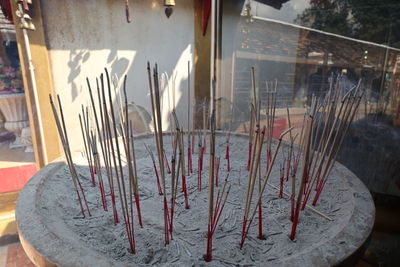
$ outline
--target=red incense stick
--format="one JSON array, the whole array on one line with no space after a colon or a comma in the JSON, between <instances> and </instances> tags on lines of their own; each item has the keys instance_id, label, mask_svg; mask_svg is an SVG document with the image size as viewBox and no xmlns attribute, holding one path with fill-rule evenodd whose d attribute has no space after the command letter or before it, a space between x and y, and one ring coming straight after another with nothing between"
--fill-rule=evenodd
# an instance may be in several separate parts
<instances>
[{"instance_id":1,"label":"red incense stick","mask_svg":"<svg viewBox=\"0 0 400 267\"><path fill-rule=\"evenodd\" d=\"M201 137L199 136L198 153L198 169L197 167L198 173L198 190L201 191L202 189L202 183L201 179L202 173L202 166L203 150L201 141Z\"/></svg>"},{"instance_id":2,"label":"red incense stick","mask_svg":"<svg viewBox=\"0 0 400 267\"><path fill-rule=\"evenodd\" d=\"M249 142L248 147L248 156L247 167L247 171L251 170L250 169L251 160L252 148L252 144L253 143Z\"/></svg>"},{"instance_id":3,"label":"red incense stick","mask_svg":"<svg viewBox=\"0 0 400 267\"><path fill-rule=\"evenodd\" d=\"M219 180L219 171L220 163L220 159L218 156L216 159L216 164L215 162L216 168L216 185L218 188Z\"/></svg>"},{"instance_id":4,"label":"red incense stick","mask_svg":"<svg viewBox=\"0 0 400 267\"><path fill-rule=\"evenodd\" d=\"M167 167L167 173L170 174L171 174L171 169L169 164L168 159L166 155L165 150L163 150L164 159Z\"/></svg>"},{"instance_id":5,"label":"red incense stick","mask_svg":"<svg viewBox=\"0 0 400 267\"><path fill-rule=\"evenodd\" d=\"M314 206L316 205L318 200L320 196L324 186L327 180L328 179L324 179L320 184L318 191L317 191L313 201L312 204Z\"/></svg>"},{"instance_id":6,"label":"red incense stick","mask_svg":"<svg viewBox=\"0 0 400 267\"><path fill-rule=\"evenodd\" d=\"M89 217L91 216L90 209L89 209L87 201L84 193L83 188L79 180L80 179L77 179L79 187L80 187L82 194L85 204L86 208L88 212Z\"/></svg>"},{"instance_id":7,"label":"red incense stick","mask_svg":"<svg viewBox=\"0 0 400 267\"><path fill-rule=\"evenodd\" d=\"M163 195L162 189L161 188L159 176L158 171L156 165L156 164L153 153L152 152L149 147L145 144L144 144L147 151L151 158L153 164L153 168L155 172L156 176L156 181L159 195Z\"/></svg>"},{"instance_id":8,"label":"red incense stick","mask_svg":"<svg viewBox=\"0 0 400 267\"><path fill-rule=\"evenodd\" d=\"M191 148L192 154L194 154L195 150L194 152L195 140L195 135L194 134L190 137L192 137Z\"/></svg>"},{"instance_id":9,"label":"red incense stick","mask_svg":"<svg viewBox=\"0 0 400 267\"><path fill-rule=\"evenodd\" d=\"M61 102L59 96L57 95L58 102L60 113L61 123L57 112L53 101L51 95L49 95L50 101L51 106L54 117L58 131L63 147L63 148L71 175L74 186L77 193L80 206L83 217L85 217L85 215L80 195L78 190L80 189L84 199L88 211L88 215L90 216L90 212L88 207L83 189L80 184L78 176L73 162L69 145L68 137L66 129L65 124ZM79 188L78 186L79 183Z\"/></svg>"},{"instance_id":10,"label":"red incense stick","mask_svg":"<svg viewBox=\"0 0 400 267\"><path fill-rule=\"evenodd\" d=\"M189 144L188 147L188 171L189 174L192 173L192 155L191 148L191 144Z\"/></svg>"},{"instance_id":11,"label":"red incense stick","mask_svg":"<svg viewBox=\"0 0 400 267\"><path fill-rule=\"evenodd\" d=\"M285 166L284 168L285 160L282 167L281 165L280 172L280 183L279 198L283 198L283 194L284 178L284 174Z\"/></svg>"},{"instance_id":12,"label":"red incense stick","mask_svg":"<svg viewBox=\"0 0 400 267\"><path fill-rule=\"evenodd\" d=\"M230 133L229 131L227 136L226 143L226 147L225 158L227 161L227 171L229 172L231 171L230 160Z\"/></svg>"}]
</instances>

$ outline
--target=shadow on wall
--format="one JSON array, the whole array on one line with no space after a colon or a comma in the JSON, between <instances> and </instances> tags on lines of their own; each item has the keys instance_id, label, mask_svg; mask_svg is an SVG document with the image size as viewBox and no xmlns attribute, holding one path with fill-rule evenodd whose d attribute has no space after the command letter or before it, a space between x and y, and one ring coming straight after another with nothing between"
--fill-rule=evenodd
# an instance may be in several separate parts
<instances>
[{"instance_id":1,"label":"shadow on wall","mask_svg":"<svg viewBox=\"0 0 400 267\"><path fill-rule=\"evenodd\" d=\"M90 56L90 52L86 50L82 50L78 52L75 50L70 53L69 57L68 66L70 70L68 77L68 81L71 85L71 94L73 101L78 95L78 89L75 80L80 74L81 72L81 65L85 63L89 58Z\"/></svg>"},{"instance_id":2,"label":"shadow on wall","mask_svg":"<svg viewBox=\"0 0 400 267\"><path fill-rule=\"evenodd\" d=\"M147 60L153 64L157 61L160 74L166 70L171 77L173 72L177 73L176 86L176 104L179 121L187 120L187 60L193 61L194 33L193 1L177 0L173 15L168 20L164 13L163 1L138 0L130 3L133 22L126 23L125 11L123 3L109 0L87 1L47 0L41 3L46 39L49 51L54 85L64 104L71 112L71 118L66 118L74 129L78 127L77 114L81 104L88 105L89 100L86 82L86 76L90 79L92 89L96 88L95 78L100 76L106 66L109 69L112 79L118 82L118 86L122 86L123 76L127 75L127 88L128 100L142 106L151 114L147 70ZM164 121L168 116L165 107L168 100L164 99ZM55 13L54 10L63 10Z\"/></svg>"}]
</instances>

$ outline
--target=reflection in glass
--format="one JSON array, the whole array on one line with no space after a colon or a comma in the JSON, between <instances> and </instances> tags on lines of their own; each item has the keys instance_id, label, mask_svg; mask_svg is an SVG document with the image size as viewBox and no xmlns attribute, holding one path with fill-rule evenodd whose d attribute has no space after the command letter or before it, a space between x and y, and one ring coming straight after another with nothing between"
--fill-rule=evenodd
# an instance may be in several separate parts
<instances>
[{"instance_id":1,"label":"reflection in glass","mask_svg":"<svg viewBox=\"0 0 400 267\"><path fill-rule=\"evenodd\" d=\"M290 107L292 125L300 130L305 109L309 104L312 95L323 96L327 91L332 77L342 76L345 90L349 90L361 80L364 96L353 125L345 142L339 161L356 173L373 192L400 195L400 128L400 74L400 21L397 16L400 12L400 3L394 0L376 1L368 5L363 1L352 0L348 1L316 1L295 0L289 1L225 1L221 2L222 8L218 73L217 107L219 128L237 131L248 131L250 104L252 100L250 68L255 67L257 93L261 99L266 99L267 91L277 90L277 110L274 137L279 136L280 132L287 128L286 107Z\"/></svg>"}]
</instances>

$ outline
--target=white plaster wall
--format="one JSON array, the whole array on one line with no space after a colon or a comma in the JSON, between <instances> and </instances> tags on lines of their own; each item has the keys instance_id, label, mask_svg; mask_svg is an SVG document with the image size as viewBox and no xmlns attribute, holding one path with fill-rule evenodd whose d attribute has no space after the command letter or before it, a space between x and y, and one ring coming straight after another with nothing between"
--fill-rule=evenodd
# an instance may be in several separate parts
<instances>
[{"instance_id":1,"label":"white plaster wall","mask_svg":"<svg viewBox=\"0 0 400 267\"><path fill-rule=\"evenodd\" d=\"M71 138L70 142L74 150L82 146L79 125L78 114L81 104L89 104L88 90L86 84L86 77L90 78L94 88L96 76L97 78L106 66L111 70L112 75L122 77L127 73L128 95L129 100L143 106L150 112L150 99L148 87L147 68L147 61L158 63L159 73L166 71L170 77L175 76L176 103L178 116L182 124L186 126L187 110L187 63L189 59L192 63L194 44L194 11L193 0L176 0L176 5L172 16L168 20L164 13L163 0L130 0L131 14L133 19L131 23L126 23L124 1L104 0L84 0L80 1L62 0L41 0L46 39L48 48L55 90L61 97L66 115L66 121ZM163 114L165 126L168 126L168 102L165 94ZM191 73L195 74L191 63ZM193 74L191 80L193 90Z\"/></svg>"}]
</instances>

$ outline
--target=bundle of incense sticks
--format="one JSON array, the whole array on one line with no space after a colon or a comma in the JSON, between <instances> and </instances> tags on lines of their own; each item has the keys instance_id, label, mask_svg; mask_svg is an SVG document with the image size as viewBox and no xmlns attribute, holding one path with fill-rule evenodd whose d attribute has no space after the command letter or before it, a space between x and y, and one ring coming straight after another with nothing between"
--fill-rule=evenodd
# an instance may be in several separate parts
<instances>
[{"instance_id":1,"label":"bundle of incense sticks","mask_svg":"<svg viewBox=\"0 0 400 267\"><path fill-rule=\"evenodd\" d=\"M82 105L82 114L79 114L79 118L84 146L86 154L86 157L88 161L89 169L92 181L92 186L95 186L95 174L97 174L99 186L100 193L102 201L103 210L108 211L105 191L104 190L104 184L102 179L101 170L101 165L99 161L99 155L97 151L97 142L94 134L89 125L90 121L89 117L88 108Z\"/></svg>"},{"instance_id":2,"label":"bundle of incense sticks","mask_svg":"<svg viewBox=\"0 0 400 267\"><path fill-rule=\"evenodd\" d=\"M106 118L106 129L108 129L109 144L110 158L112 158L120 199L120 203L123 216L131 253L135 253L136 249L135 248L133 210L133 204L131 190L137 185L134 185L135 182L132 177L132 163L130 153L128 150L130 142L130 130L127 114L125 112L125 123L123 120L124 116L120 108L119 116L120 120L119 125L125 125L120 127L122 133L124 150L129 153L126 154L128 166L128 171L129 177L128 181L129 191L126 190L126 188L123 170L120 143L117 138L118 134L117 128L118 124L112 100L111 83L109 74L107 69L105 69L108 91L108 98L109 106L105 105L103 109ZM137 206L139 221L141 225L140 207L137 200ZM124 81L124 85L125 99L126 97L126 76ZM104 90L106 91L103 86L103 98L105 104L106 102ZM112 128L113 132L110 132ZM130 200L128 205L128 199Z\"/></svg>"},{"instance_id":3,"label":"bundle of incense sticks","mask_svg":"<svg viewBox=\"0 0 400 267\"><path fill-rule=\"evenodd\" d=\"M208 262L212 260L212 243L213 237L226 202L230 191L230 186L229 184L227 191L226 188L228 177L226 178L223 186L222 191L218 191L216 201L214 207L214 189L215 183L214 179L215 175L215 136L215 111L213 110L211 115L210 122L210 136L209 138L210 142L209 151L210 149L209 166L209 175L208 196L208 200L209 206L208 213L207 244L206 253L203 258Z\"/></svg>"},{"instance_id":4,"label":"bundle of incense sticks","mask_svg":"<svg viewBox=\"0 0 400 267\"><path fill-rule=\"evenodd\" d=\"M262 202L262 197L269 179L272 168L274 164L282 142L283 137L293 129L291 128L287 129L281 133L276 146L275 151L268 166L267 173L262 182L261 180L258 194L254 199L254 187L256 180L256 175L258 168L260 168L261 153L262 147L264 143L264 136L265 126L263 131L257 131L255 135L255 148L253 152L253 158L251 166L247 188L246 198L245 202L243 219L242 234L240 244L240 248L243 248L244 243L250 228L258 209ZM252 205L253 201L256 204Z\"/></svg>"},{"instance_id":5,"label":"bundle of incense sticks","mask_svg":"<svg viewBox=\"0 0 400 267\"><path fill-rule=\"evenodd\" d=\"M94 136L98 136L104 163L106 167L107 174L107 178L109 183L112 207L114 219L114 224L117 224L119 222L117 213L113 183L112 173L110 173L109 157L108 152L108 147L105 146L106 134L102 104L99 81L96 77L97 92L98 96L98 104L100 116L100 124L99 121L98 115L89 79L87 77L87 84L90 97L92 112L89 114L94 114L96 128L97 132ZM96 151L96 155L93 155L93 158L96 158L96 163L97 167L95 170L98 176L98 180L102 182L99 185L100 192L102 197L103 207L106 212L108 210L107 205L105 189L102 180L100 156L97 149L97 141L91 141L89 135L87 135L87 141L89 148L93 146L93 151ZM103 74L101 74L100 79L101 81L102 91L104 91L104 87ZM86 116L86 120L88 124L93 119L87 115ZM85 123L85 113L82 105L82 116ZM81 127L82 131L87 128L82 128L82 124ZM87 114L88 107L86 107L86 114ZM103 132L101 132L101 128L103 128Z\"/></svg>"},{"instance_id":6,"label":"bundle of incense sticks","mask_svg":"<svg viewBox=\"0 0 400 267\"><path fill-rule=\"evenodd\" d=\"M287 182L289 179L290 171L292 167L293 149L294 143L298 135L296 134L294 138L291 132L290 133L290 146L287 155L286 176L285 174L286 178L285 181ZM292 125L291 124L289 108L287 106L287 117L289 129Z\"/></svg>"},{"instance_id":7,"label":"bundle of incense sticks","mask_svg":"<svg viewBox=\"0 0 400 267\"><path fill-rule=\"evenodd\" d=\"M66 128L65 123L62 106L59 96L57 94L58 106L59 106L60 118L57 112L55 105L50 94L49 95L50 103L51 105L58 132L60 137L64 152L67 162L78 199L82 215L85 217L85 209L82 203L82 197L84 202L88 216L91 216L90 211L85 195L84 191L79 179L75 166L73 162L69 144L68 136ZM61 121L60 119L61 116Z\"/></svg>"},{"instance_id":8,"label":"bundle of incense sticks","mask_svg":"<svg viewBox=\"0 0 400 267\"><path fill-rule=\"evenodd\" d=\"M277 87L277 80L275 80L275 84L271 84L271 92L268 85L268 82L266 83L267 87L267 95L266 112L267 128L266 153L266 171L267 171L272 158L272 142L274 130L275 122L276 103ZM290 125L289 128L291 127Z\"/></svg>"},{"instance_id":9,"label":"bundle of incense sticks","mask_svg":"<svg viewBox=\"0 0 400 267\"><path fill-rule=\"evenodd\" d=\"M289 182L289 175L291 179L291 190L290 197L291 205L290 203L291 208L291 212L290 217L292 222L293 221L294 211L294 206L295 200L294 202L295 195L296 177L298 161L296 160L294 152L294 143L297 138L298 134L296 134L293 139L291 136L290 148L289 146L288 155L287 165L286 176L286 182ZM289 126L291 127L290 123Z\"/></svg>"},{"instance_id":10,"label":"bundle of incense sticks","mask_svg":"<svg viewBox=\"0 0 400 267\"><path fill-rule=\"evenodd\" d=\"M291 132L290 133L290 142L289 149L287 149L287 155L284 150L283 150L282 154L284 159L282 164L280 166L280 170L279 189L280 187L279 193L279 197L281 198L283 197L283 193L284 183L289 181L289 177L292 175L293 179L292 183L295 183L295 181L297 169L295 170L292 165L293 165L292 159L294 156L294 149L293 151L294 142L299 134L296 134L294 138ZM288 107L286 108L287 112L287 119L289 128L291 128L291 124L289 108ZM293 210L293 207L290 209Z\"/></svg>"},{"instance_id":11,"label":"bundle of incense sticks","mask_svg":"<svg viewBox=\"0 0 400 267\"><path fill-rule=\"evenodd\" d=\"M312 137L312 132L316 110L317 102L316 97L313 97L310 111L308 113L306 120L304 136L303 142L303 154L302 167L302 171L300 179L300 185L298 191L297 197L296 204L293 217L292 230L290 236L290 240L294 240L299 217L301 200L304 192L303 188L305 185L308 173L308 168L310 160L311 145Z\"/></svg>"},{"instance_id":12,"label":"bundle of incense sticks","mask_svg":"<svg viewBox=\"0 0 400 267\"><path fill-rule=\"evenodd\" d=\"M180 127L179 121L178 121L175 110L173 110L173 116L175 121L176 131L176 142L174 143L178 144L179 152L178 173L178 177L179 175L179 170L183 171L182 172L182 192L184 193L185 203L185 208L188 209L189 207L188 196L187 192L186 179L185 161L184 148L184 140L183 142L184 133L182 127ZM175 146L174 153L174 157L176 157L176 148Z\"/></svg>"},{"instance_id":13,"label":"bundle of incense sticks","mask_svg":"<svg viewBox=\"0 0 400 267\"><path fill-rule=\"evenodd\" d=\"M247 165L247 169L249 172L252 158L251 158L253 146L253 142L252 144L255 129L255 125L254 121L256 120L256 116L257 96L256 92L255 75L255 69L253 66L251 69L252 93L252 102L250 106L250 115L249 136L248 157Z\"/></svg>"},{"instance_id":14,"label":"bundle of incense sticks","mask_svg":"<svg viewBox=\"0 0 400 267\"><path fill-rule=\"evenodd\" d=\"M164 244L167 245L173 237L173 221L176 197L177 193L178 179L181 171L182 173L182 191L184 192L185 202L185 207L189 208L188 198L186 184L185 158L183 136L183 131L179 124L174 109L172 113L175 123L175 132L171 131L173 147L173 154L171 164L171 191L169 195L166 189L166 178L164 165L166 157L165 151L163 145L163 137L162 126L161 107L160 90L159 86L157 65L156 63L152 73L149 61L147 67L148 71L149 85L154 131L155 135L159 167L157 172L156 166L155 168L157 175L159 174L161 178L161 192L158 192L163 195L164 232ZM178 149L179 151L178 161L176 161ZM170 204L168 204L168 197L170 197ZM153 164L155 159L153 155Z\"/></svg>"},{"instance_id":15,"label":"bundle of incense sticks","mask_svg":"<svg viewBox=\"0 0 400 267\"><path fill-rule=\"evenodd\" d=\"M82 116L81 118L81 114L79 114L79 118L82 136L84 142L85 156L87 158L90 174L91 176L92 186L95 186L94 170L93 166L92 151L92 146L91 144L88 124L87 126L88 119L86 119L87 109L86 110L86 114L84 108L82 104ZM84 122L82 122L82 117L83 117Z\"/></svg>"},{"instance_id":16,"label":"bundle of incense sticks","mask_svg":"<svg viewBox=\"0 0 400 267\"><path fill-rule=\"evenodd\" d=\"M342 90L340 81L338 84L327 97L327 102L331 103L328 107L324 106L321 114L324 118L324 122L319 125L324 124L321 136L319 136L319 141L316 149L313 153L312 156L313 161L310 167L309 179L302 208L303 209L308 200L314 185L316 193L312 204L316 205L317 202L335 162L341 146L351 124L358 109L363 94L360 90L360 83L349 91L339 100ZM317 127L315 136L319 132ZM317 142L317 138L315 138L315 145Z\"/></svg>"},{"instance_id":17,"label":"bundle of incense sticks","mask_svg":"<svg viewBox=\"0 0 400 267\"><path fill-rule=\"evenodd\" d=\"M125 104L124 109L122 106L121 94L118 99L116 90L119 83L114 83L115 98L119 100L117 111L114 110L112 88L109 74L107 69L105 69L106 81L106 87L103 74L101 74L100 79L96 79L98 101L96 106L90 82L87 77L87 84L91 103L90 116L87 108L82 107L82 112L79 116L86 154L89 155L88 160L91 175L97 174L103 209L108 211L105 189L102 176L101 165L101 158L96 145L100 144L102 159L105 166L108 181L110 188L110 193L114 220L114 224L119 223L114 186L116 180L119 194L120 204L124 220L125 229L127 233L131 253L135 253L133 203L135 203L138 216L139 225L143 227L141 215L138 182L137 176L132 125L128 118L126 83L126 75L124 78L123 88ZM128 174L128 186L126 183L123 170L122 159L123 156L118 139L119 133L122 138L123 151L127 160ZM94 133L90 126L96 124L96 130ZM92 119L94 116L94 124Z\"/></svg>"},{"instance_id":18,"label":"bundle of incense sticks","mask_svg":"<svg viewBox=\"0 0 400 267\"><path fill-rule=\"evenodd\" d=\"M290 237L292 240L295 238L300 210L303 210L307 204L313 188L315 192L312 204L316 205L326 182L333 167L343 141L358 109L363 94L360 90L360 83L344 94L341 81L341 77L337 77L335 85L332 81L328 94L324 98L320 99L313 97L311 106L305 125L304 134L302 130L302 137L301 146L303 151L302 170L301 178L297 195L296 206L292 212L293 225Z\"/></svg>"},{"instance_id":19,"label":"bundle of incense sticks","mask_svg":"<svg viewBox=\"0 0 400 267\"><path fill-rule=\"evenodd\" d=\"M102 73L100 76L100 86L97 79L96 79L98 99L98 104L101 122L101 126L99 125L97 117L96 107L94 101L92 92L90 86L89 80L87 78L88 85L92 106L95 116L95 120L97 121L96 126L98 133L101 138L99 138L100 143L103 157L103 161L106 168L107 177L109 184L111 199L113 213L114 219L114 224L119 223L119 219L117 210L116 205L116 200L114 186L114 176L112 164L115 160L115 154L111 148L112 142L112 138L110 120L105 93L104 77ZM101 135L100 130L100 126L103 130Z\"/></svg>"},{"instance_id":20,"label":"bundle of incense sticks","mask_svg":"<svg viewBox=\"0 0 400 267\"><path fill-rule=\"evenodd\" d=\"M141 216L140 203L139 193L138 180L136 161L134 140L133 133L132 121L128 120L128 106L126 86L126 81L127 77L125 74L123 87L125 106L124 110L125 112L125 116L122 115L123 113L121 112L121 116L123 117L125 124L125 129L121 126L125 133L125 135L122 135L124 142L125 154L127 157L129 175L130 191L129 195L130 197L131 211L132 221L133 223L132 206L132 190L134 196L136 207L138 214L139 225L143 228L143 224Z\"/></svg>"},{"instance_id":21,"label":"bundle of incense sticks","mask_svg":"<svg viewBox=\"0 0 400 267\"><path fill-rule=\"evenodd\" d=\"M160 92L159 88L158 75L157 65L156 63L152 74L149 61L147 65L149 85L150 94L151 98L151 104L153 123L154 130L156 142L157 152L159 164L159 174L161 177L161 182L163 197L163 203L164 225L164 243L165 245L169 244L170 240L170 225L169 212L165 180L164 155L162 127L161 109L160 102Z\"/></svg>"}]
</instances>

